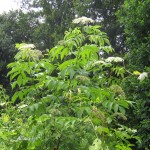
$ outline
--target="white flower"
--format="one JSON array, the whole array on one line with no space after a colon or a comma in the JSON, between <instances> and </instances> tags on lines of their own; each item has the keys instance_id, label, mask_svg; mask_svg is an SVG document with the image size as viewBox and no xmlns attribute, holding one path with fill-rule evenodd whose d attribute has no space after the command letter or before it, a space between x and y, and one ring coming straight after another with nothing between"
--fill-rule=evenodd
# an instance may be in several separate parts
<instances>
[{"instance_id":1,"label":"white flower","mask_svg":"<svg viewBox=\"0 0 150 150\"><path fill-rule=\"evenodd\" d=\"M34 44L24 44L20 45L19 49L22 50L32 49L36 47L35 46Z\"/></svg>"},{"instance_id":2,"label":"white flower","mask_svg":"<svg viewBox=\"0 0 150 150\"><path fill-rule=\"evenodd\" d=\"M138 131L136 129L132 129L132 132L135 133Z\"/></svg>"},{"instance_id":3,"label":"white flower","mask_svg":"<svg viewBox=\"0 0 150 150\"><path fill-rule=\"evenodd\" d=\"M148 77L148 73L146 72L144 72L140 74L138 78L141 82L142 81L147 77Z\"/></svg>"},{"instance_id":4,"label":"white flower","mask_svg":"<svg viewBox=\"0 0 150 150\"><path fill-rule=\"evenodd\" d=\"M7 103L4 102L2 103L0 103L0 106L3 106Z\"/></svg>"},{"instance_id":5,"label":"white flower","mask_svg":"<svg viewBox=\"0 0 150 150\"><path fill-rule=\"evenodd\" d=\"M17 108L23 109L22 108L29 106L25 104L22 105Z\"/></svg>"},{"instance_id":6,"label":"white flower","mask_svg":"<svg viewBox=\"0 0 150 150\"><path fill-rule=\"evenodd\" d=\"M94 66L99 65L108 67L112 65L111 63L100 60L101 61L97 61L92 64Z\"/></svg>"},{"instance_id":7,"label":"white flower","mask_svg":"<svg viewBox=\"0 0 150 150\"><path fill-rule=\"evenodd\" d=\"M109 62L123 62L124 60L120 57L109 57L104 61Z\"/></svg>"},{"instance_id":8,"label":"white flower","mask_svg":"<svg viewBox=\"0 0 150 150\"><path fill-rule=\"evenodd\" d=\"M99 60L101 61L97 61L93 63L93 65L106 64L106 62Z\"/></svg>"},{"instance_id":9,"label":"white flower","mask_svg":"<svg viewBox=\"0 0 150 150\"><path fill-rule=\"evenodd\" d=\"M103 77L104 76L99 76L99 79L102 79Z\"/></svg>"},{"instance_id":10,"label":"white flower","mask_svg":"<svg viewBox=\"0 0 150 150\"><path fill-rule=\"evenodd\" d=\"M73 20L72 22L76 24L82 23L81 24L93 23L95 21L90 18L84 17L85 16L78 18Z\"/></svg>"}]
</instances>

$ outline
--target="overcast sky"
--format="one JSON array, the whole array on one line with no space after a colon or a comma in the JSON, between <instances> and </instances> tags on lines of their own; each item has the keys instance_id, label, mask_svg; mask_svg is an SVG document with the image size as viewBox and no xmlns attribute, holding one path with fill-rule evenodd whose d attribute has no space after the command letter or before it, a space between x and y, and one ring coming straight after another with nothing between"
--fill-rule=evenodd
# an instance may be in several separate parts
<instances>
[{"instance_id":1,"label":"overcast sky","mask_svg":"<svg viewBox=\"0 0 150 150\"><path fill-rule=\"evenodd\" d=\"M7 12L12 9L16 9L20 6L18 6L16 0L0 0L0 13L1 13L5 11Z\"/></svg>"}]
</instances>

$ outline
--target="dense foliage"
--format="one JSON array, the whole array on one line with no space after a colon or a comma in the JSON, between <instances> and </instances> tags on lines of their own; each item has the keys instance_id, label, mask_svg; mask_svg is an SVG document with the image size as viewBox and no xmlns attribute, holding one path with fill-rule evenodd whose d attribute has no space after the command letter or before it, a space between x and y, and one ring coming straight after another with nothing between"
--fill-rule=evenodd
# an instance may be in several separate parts
<instances>
[{"instance_id":1,"label":"dense foliage","mask_svg":"<svg viewBox=\"0 0 150 150\"><path fill-rule=\"evenodd\" d=\"M7 88L9 82L7 78L6 77L8 71L6 65L7 67L7 64L14 60L14 55L15 55L17 51L15 48L15 44L17 43L28 42L34 42L33 35L35 29L38 25L38 23L36 24L34 23L38 20L36 18L35 20L35 15L34 13L30 13L26 14L21 11L10 11L9 13L5 13L0 15L0 33L1 31L0 38L0 75L1 81L0 79L0 84L2 84Z\"/></svg>"},{"instance_id":2,"label":"dense foliage","mask_svg":"<svg viewBox=\"0 0 150 150\"><path fill-rule=\"evenodd\" d=\"M146 150L150 149L150 127L149 129L150 120L149 116L150 112L150 96L149 92L150 86L150 80L149 76L150 70L150 59L149 54L150 46L150 23L149 19L150 11L150 1L136 0L78 0L69 1L63 0L22 0L22 8L18 11L11 11L7 13L0 14L0 119L0 149L14 150L27 149L50 149L54 150L61 149L85 149L96 150L100 149L121 150L127 149L140 150ZM80 16L86 16L93 19L84 17L78 18ZM78 24L77 28L75 24Z\"/></svg>"},{"instance_id":3,"label":"dense foliage","mask_svg":"<svg viewBox=\"0 0 150 150\"><path fill-rule=\"evenodd\" d=\"M128 47L129 51L126 55L126 59L129 60L128 66L131 70L135 70L136 69L141 71L143 70L146 72L150 72L150 65L149 67L150 61L150 19L149 21L150 15L150 1L134 0L125 0L124 4L122 8L118 13L120 22L124 26L126 37L126 46ZM129 78L125 80L124 88L126 93L127 94L129 99L135 102L135 108L132 113L129 113L130 119L129 123L130 123L132 127L134 125L138 130L138 134L142 139L142 144L139 149L145 149L145 148L149 149L150 147L149 143L150 143L150 110L149 108L150 104L150 91L149 93L150 85L150 80L149 78L143 82L139 84L135 79Z\"/></svg>"},{"instance_id":4,"label":"dense foliage","mask_svg":"<svg viewBox=\"0 0 150 150\"><path fill-rule=\"evenodd\" d=\"M12 87L15 91L15 92L12 98L13 105L8 101L3 102L1 121L0 143L1 149L30 149L40 149L65 150L73 149L106 150L123 150L125 149L130 150L134 145L129 141L132 139L139 141L138 137L133 134L137 131L125 126L123 123L126 119L126 110L132 106L132 102L127 100L124 92L121 87L121 82L125 75L126 71L123 65L124 60L119 57L113 57L103 58L103 56L107 57L107 54L113 51L105 33L99 30L100 26L96 26L80 25L82 26L66 32L63 40L58 43L55 47L47 51L47 53L44 57L39 50L36 50L33 44L17 44L16 46L19 50L15 57L16 61L9 64L8 67L12 70L7 74L10 76ZM86 18L82 18L79 22L87 23L93 20ZM4 106L9 106L9 110L5 109ZM77 23L78 19L73 21Z\"/></svg>"},{"instance_id":5,"label":"dense foliage","mask_svg":"<svg viewBox=\"0 0 150 150\"><path fill-rule=\"evenodd\" d=\"M120 53L124 52L126 48L125 47L124 42L123 29L121 28L116 16L115 13L120 7L123 1L118 1L106 0L108 1L86 0L81 1L79 0L70 1L58 0L23 0L21 4L21 10L2 14L0 16L0 28L1 32L0 39L0 60L1 58L0 67L0 78L2 78L0 84L3 84L6 89L9 82L6 78L6 73L9 71L6 69L6 65L13 60L14 53L16 53L15 48L15 43L29 42L35 44L37 48L43 51L48 48L49 49L56 45L58 41L62 39L65 31L70 27L72 27L71 22L76 17L85 16L90 17L96 20L97 24L102 26L102 30L108 34L112 46L115 50L115 52Z\"/></svg>"},{"instance_id":6,"label":"dense foliage","mask_svg":"<svg viewBox=\"0 0 150 150\"><path fill-rule=\"evenodd\" d=\"M126 36L126 40L127 46L130 50L129 55L130 64L134 66L130 66L131 68L135 66L136 67L138 67L138 69L142 69L147 66L148 67L150 63L150 57L149 53L150 47L149 48L150 38L150 27L149 29L150 23L150 19L149 21L150 15L150 1L136 0L125 0L123 7L118 12L120 16L119 15L119 19L121 23L124 27L125 32Z\"/></svg>"}]
</instances>

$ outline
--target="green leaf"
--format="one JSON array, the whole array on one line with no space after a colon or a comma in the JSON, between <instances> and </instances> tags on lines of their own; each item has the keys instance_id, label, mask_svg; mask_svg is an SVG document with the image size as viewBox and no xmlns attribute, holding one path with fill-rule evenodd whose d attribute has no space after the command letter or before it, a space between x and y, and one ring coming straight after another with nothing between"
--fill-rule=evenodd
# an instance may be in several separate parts
<instances>
[{"instance_id":1,"label":"green leaf","mask_svg":"<svg viewBox=\"0 0 150 150\"><path fill-rule=\"evenodd\" d=\"M110 45L110 41L106 38L104 38L105 43L108 45Z\"/></svg>"},{"instance_id":2,"label":"green leaf","mask_svg":"<svg viewBox=\"0 0 150 150\"><path fill-rule=\"evenodd\" d=\"M102 105L106 108L109 102L110 101L104 100L106 101L102 102Z\"/></svg>"},{"instance_id":3,"label":"green leaf","mask_svg":"<svg viewBox=\"0 0 150 150\"><path fill-rule=\"evenodd\" d=\"M125 114L125 109L121 106L119 106L119 110L124 116Z\"/></svg>"},{"instance_id":4,"label":"green leaf","mask_svg":"<svg viewBox=\"0 0 150 150\"><path fill-rule=\"evenodd\" d=\"M11 86L13 90L16 86L17 84L17 81L14 81L11 85Z\"/></svg>"},{"instance_id":5,"label":"green leaf","mask_svg":"<svg viewBox=\"0 0 150 150\"><path fill-rule=\"evenodd\" d=\"M123 106L123 107L128 109L129 107L129 103L125 100L119 100L118 103L119 105Z\"/></svg>"},{"instance_id":6,"label":"green leaf","mask_svg":"<svg viewBox=\"0 0 150 150\"><path fill-rule=\"evenodd\" d=\"M69 49L68 48L64 48L60 55L61 60L63 60L64 56L67 56L69 53Z\"/></svg>"},{"instance_id":7,"label":"green leaf","mask_svg":"<svg viewBox=\"0 0 150 150\"><path fill-rule=\"evenodd\" d=\"M119 106L119 105L115 103L113 107L115 113L118 112Z\"/></svg>"},{"instance_id":8,"label":"green leaf","mask_svg":"<svg viewBox=\"0 0 150 150\"><path fill-rule=\"evenodd\" d=\"M76 59L71 59L69 60L68 60L59 65L59 69L62 70L66 69L67 67L72 65L72 66L76 63Z\"/></svg>"},{"instance_id":9,"label":"green leaf","mask_svg":"<svg viewBox=\"0 0 150 150\"><path fill-rule=\"evenodd\" d=\"M56 57L58 60L58 56L62 53L61 52L64 48L64 46L56 46L50 50L50 57L51 55L53 62Z\"/></svg>"},{"instance_id":10,"label":"green leaf","mask_svg":"<svg viewBox=\"0 0 150 150\"><path fill-rule=\"evenodd\" d=\"M44 68L48 74L51 74L55 68L54 65L48 62L46 62L42 61L41 63L40 61L40 66Z\"/></svg>"},{"instance_id":11,"label":"green leaf","mask_svg":"<svg viewBox=\"0 0 150 150\"><path fill-rule=\"evenodd\" d=\"M20 71L19 71L17 72L16 72L10 75L10 79L11 81L20 74Z\"/></svg>"},{"instance_id":12,"label":"green leaf","mask_svg":"<svg viewBox=\"0 0 150 150\"><path fill-rule=\"evenodd\" d=\"M110 54L108 53L113 52L113 48L110 46L101 46L100 49L101 49L107 53Z\"/></svg>"},{"instance_id":13,"label":"green leaf","mask_svg":"<svg viewBox=\"0 0 150 150\"><path fill-rule=\"evenodd\" d=\"M7 76L8 76L17 72L21 73L20 72L20 69L22 69L18 66L14 67L16 68L12 68L12 70L8 72ZM13 78L14 78L14 77L13 76Z\"/></svg>"},{"instance_id":14,"label":"green leaf","mask_svg":"<svg viewBox=\"0 0 150 150\"><path fill-rule=\"evenodd\" d=\"M15 92L16 93L12 96L12 100L14 103L19 96L19 92Z\"/></svg>"},{"instance_id":15,"label":"green leaf","mask_svg":"<svg viewBox=\"0 0 150 150\"><path fill-rule=\"evenodd\" d=\"M71 80L72 79L73 79L74 76L76 72L73 68L68 68L68 72Z\"/></svg>"},{"instance_id":16,"label":"green leaf","mask_svg":"<svg viewBox=\"0 0 150 150\"><path fill-rule=\"evenodd\" d=\"M22 79L22 75L19 75L17 79L17 83L19 87L21 86L23 78Z\"/></svg>"},{"instance_id":17,"label":"green leaf","mask_svg":"<svg viewBox=\"0 0 150 150\"><path fill-rule=\"evenodd\" d=\"M79 58L80 56L82 60L97 60L98 58L98 54L97 53L99 52L99 48L95 45L86 45L82 47L81 48L79 52Z\"/></svg>"},{"instance_id":18,"label":"green leaf","mask_svg":"<svg viewBox=\"0 0 150 150\"><path fill-rule=\"evenodd\" d=\"M112 107L114 103L112 102L108 102L107 107L110 112L112 109Z\"/></svg>"},{"instance_id":19,"label":"green leaf","mask_svg":"<svg viewBox=\"0 0 150 150\"><path fill-rule=\"evenodd\" d=\"M89 147L89 150L104 150L102 146L102 141L99 139L95 139L92 145L92 146Z\"/></svg>"}]
</instances>

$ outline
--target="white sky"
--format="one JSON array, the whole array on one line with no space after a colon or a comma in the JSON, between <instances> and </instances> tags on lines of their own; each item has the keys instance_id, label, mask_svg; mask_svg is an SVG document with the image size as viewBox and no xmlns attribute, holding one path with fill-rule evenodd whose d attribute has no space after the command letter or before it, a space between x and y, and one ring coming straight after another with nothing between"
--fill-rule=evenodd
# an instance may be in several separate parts
<instances>
[{"instance_id":1,"label":"white sky","mask_svg":"<svg viewBox=\"0 0 150 150\"><path fill-rule=\"evenodd\" d=\"M19 8L19 6L16 1L17 0L0 0L0 14L4 12L4 11L7 12L10 10Z\"/></svg>"}]
</instances>

